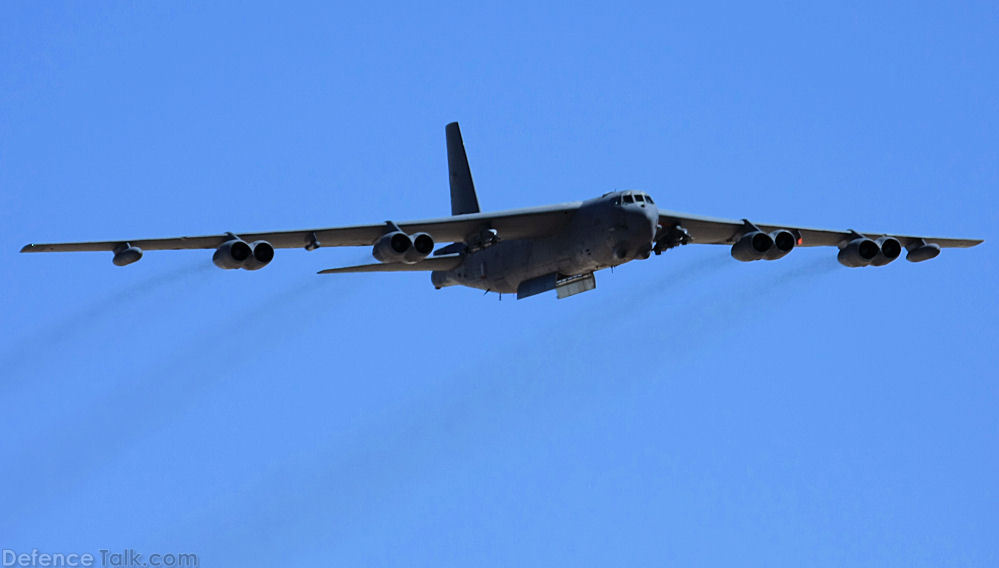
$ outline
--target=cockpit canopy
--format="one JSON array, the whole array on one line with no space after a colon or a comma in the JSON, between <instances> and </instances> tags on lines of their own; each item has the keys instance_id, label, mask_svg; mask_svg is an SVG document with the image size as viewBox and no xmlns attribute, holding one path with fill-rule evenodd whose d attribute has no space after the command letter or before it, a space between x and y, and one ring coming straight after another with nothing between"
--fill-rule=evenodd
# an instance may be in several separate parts
<instances>
[{"instance_id":1,"label":"cockpit canopy","mask_svg":"<svg viewBox=\"0 0 999 568\"><path fill-rule=\"evenodd\" d=\"M613 198L612 202L614 205L631 204L644 204L642 203L655 204L654 200L647 193L636 191L626 191L619 194Z\"/></svg>"}]
</instances>

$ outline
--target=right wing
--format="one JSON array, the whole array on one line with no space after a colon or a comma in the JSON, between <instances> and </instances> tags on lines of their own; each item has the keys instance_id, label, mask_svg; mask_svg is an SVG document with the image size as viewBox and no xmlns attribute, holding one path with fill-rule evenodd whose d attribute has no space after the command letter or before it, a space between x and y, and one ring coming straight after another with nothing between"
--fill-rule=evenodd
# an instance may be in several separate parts
<instances>
[{"instance_id":1,"label":"right wing","mask_svg":"<svg viewBox=\"0 0 999 568\"><path fill-rule=\"evenodd\" d=\"M437 242L459 242L488 229L495 229L506 239L535 238L553 235L566 226L580 203L575 202L556 205L491 213L464 214L443 218L398 223L399 228L407 233L427 232ZM275 248L314 248L314 244L321 246L370 246L387 231L386 224L382 224L272 232L240 233L234 235L248 242L267 240ZM26 244L20 252L51 252L112 251L124 244L148 250L214 249L234 236L227 233L206 236L147 239L125 239L105 241L39 244Z\"/></svg>"},{"instance_id":2,"label":"right wing","mask_svg":"<svg viewBox=\"0 0 999 568\"><path fill-rule=\"evenodd\" d=\"M674 226L681 226L690 235L690 244L733 244L737 238L744 234L747 228L744 220L737 220L694 215L672 211L659 210L660 225L666 230ZM855 236L853 232L822 229L797 227L790 225L756 224L759 229L765 232L770 232L782 229L789 230L800 239L796 246L840 246ZM899 235L892 233L862 232L866 236L873 239L885 236L891 236L899 240L903 246L908 246L921 240L944 248L953 247L967 248L984 242L979 239L961 239Z\"/></svg>"}]
</instances>

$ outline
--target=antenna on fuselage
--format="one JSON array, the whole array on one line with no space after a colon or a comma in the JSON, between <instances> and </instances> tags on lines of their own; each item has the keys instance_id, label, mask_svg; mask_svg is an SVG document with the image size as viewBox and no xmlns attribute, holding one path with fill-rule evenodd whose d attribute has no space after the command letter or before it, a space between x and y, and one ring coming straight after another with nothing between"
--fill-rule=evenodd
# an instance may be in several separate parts
<instances>
[{"instance_id":1,"label":"antenna on fuselage","mask_svg":"<svg viewBox=\"0 0 999 568\"><path fill-rule=\"evenodd\" d=\"M446 125L446 138L452 211L452 215L456 215L480 212L479 205L458 122L453 122Z\"/></svg>"}]
</instances>

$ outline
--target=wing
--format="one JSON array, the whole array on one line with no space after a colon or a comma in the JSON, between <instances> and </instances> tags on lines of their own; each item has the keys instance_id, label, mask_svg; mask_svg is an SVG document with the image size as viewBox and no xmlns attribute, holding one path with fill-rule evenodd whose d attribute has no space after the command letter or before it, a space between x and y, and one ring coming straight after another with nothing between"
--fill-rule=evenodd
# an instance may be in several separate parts
<instances>
[{"instance_id":1,"label":"wing","mask_svg":"<svg viewBox=\"0 0 999 568\"><path fill-rule=\"evenodd\" d=\"M489 229L495 229L506 239L533 238L551 235L565 227L580 204L576 202L535 208L513 210L494 213L479 213L399 223L399 227L407 233L426 232L437 242L465 241L468 237ZM238 237L249 242L260 240L268 241L276 248L313 248L317 246L370 246L386 232L386 223L368 225L272 232L237 233ZM231 233L204 236L149 239L127 239L104 241L24 245L20 252L50 252L113 251L124 243L146 250L214 249L233 237Z\"/></svg>"},{"instance_id":2,"label":"wing","mask_svg":"<svg viewBox=\"0 0 999 568\"><path fill-rule=\"evenodd\" d=\"M665 230L678 226L684 228L689 235L691 244L733 244L737 238L745 232L747 226L744 220L737 220L691 215L677 212L661 210L659 214L660 224ZM790 231L798 238L797 246L841 246L856 236L852 231L841 231L768 224L754 224L763 231L770 232L782 229ZM866 232L865 236L875 239L889 235L899 240L902 245L907 247L922 241L946 248L951 247L967 248L984 242L979 239L960 239L899 235L890 233Z\"/></svg>"}]
</instances>

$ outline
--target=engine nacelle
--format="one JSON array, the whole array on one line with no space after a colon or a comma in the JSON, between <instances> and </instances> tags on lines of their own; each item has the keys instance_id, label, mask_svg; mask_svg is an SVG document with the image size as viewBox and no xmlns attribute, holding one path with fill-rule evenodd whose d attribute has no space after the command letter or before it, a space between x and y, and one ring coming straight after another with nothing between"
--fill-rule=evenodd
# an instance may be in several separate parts
<instances>
[{"instance_id":1,"label":"engine nacelle","mask_svg":"<svg viewBox=\"0 0 999 568\"><path fill-rule=\"evenodd\" d=\"M251 255L247 258L242 267L247 270L257 270L264 267L273 259L275 252L273 247L269 242L261 240L253 242L249 245L252 251Z\"/></svg>"},{"instance_id":2,"label":"engine nacelle","mask_svg":"<svg viewBox=\"0 0 999 568\"><path fill-rule=\"evenodd\" d=\"M404 254L404 262L412 264L420 261L427 257L433 250L435 244L433 238L428 234L423 232L410 235L412 245L408 251Z\"/></svg>"},{"instance_id":3,"label":"engine nacelle","mask_svg":"<svg viewBox=\"0 0 999 568\"><path fill-rule=\"evenodd\" d=\"M249 244L240 239L232 239L222 244L213 255L213 263L220 268L225 269L237 269L243 267L244 263L252 256L253 250Z\"/></svg>"},{"instance_id":4,"label":"engine nacelle","mask_svg":"<svg viewBox=\"0 0 999 568\"><path fill-rule=\"evenodd\" d=\"M913 262L920 262L934 258L940 253L940 245L933 243L924 243L909 250L906 257L907 260Z\"/></svg>"},{"instance_id":5,"label":"engine nacelle","mask_svg":"<svg viewBox=\"0 0 999 568\"><path fill-rule=\"evenodd\" d=\"M883 266L893 261L899 257L902 247L900 242L895 238L886 236L875 240L879 248L879 252L871 262L871 266Z\"/></svg>"},{"instance_id":6,"label":"engine nacelle","mask_svg":"<svg viewBox=\"0 0 999 568\"><path fill-rule=\"evenodd\" d=\"M839 262L845 266L852 267L861 267L870 265L880 252L880 248L875 241L865 237L859 237L852 240L844 247L839 252L837 258Z\"/></svg>"},{"instance_id":7,"label":"engine nacelle","mask_svg":"<svg viewBox=\"0 0 999 568\"><path fill-rule=\"evenodd\" d=\"M759 231L752 231L742 236L732 247L731 252L731 256L737 260L745 262L763 259L774 245L774 239L766 233Z\"/></svg>"},{"instance_id":8,"label":"engine nacelle","mask_svg":"<svg viewBox=\"0 0 999 568\"><path fill-rule=\"evenodd\" d=\"M767 252L764 257L767 260L774 260L779 259L787 255L795 247L797 240L793 234L789 231L781 229L769 234L774 244Z\"/></svg>"},{"instance_id":9,"label":"engine nacelle","mask_svg":"<svg viewBox=\"0 0 999 568\"><path fill-rule=\"evenodd\" d=\"M143 252L140 248L132 246L124 246L117 248L114 252L113 263L118 266L124 266L136 262L141 259Z\"/></svg>"},{"instance_id":10,"label":"engine nacelle","mask_svg":"<svg viewBox=\"0 0 999 568\"><path fill-rule=\"evenodd\" d=\"M407 253L413 246L413 242L409 235L401 231L396 231L385 234L374 243L372 254L377 260L384 263L397 262L407 262L405 258Z\"/></svg>"}]
</instances>

